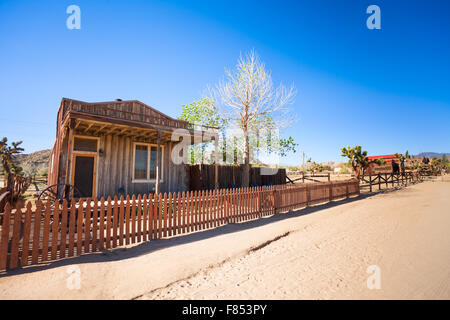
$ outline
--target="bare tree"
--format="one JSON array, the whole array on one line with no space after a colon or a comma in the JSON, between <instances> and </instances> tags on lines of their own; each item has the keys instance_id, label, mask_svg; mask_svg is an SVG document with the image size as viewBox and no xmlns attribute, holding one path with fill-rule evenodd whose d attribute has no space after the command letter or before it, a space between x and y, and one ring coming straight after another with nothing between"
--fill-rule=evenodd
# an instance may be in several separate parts
<instances>
[{"instance_id":1,"label":"bare tree","mask_svg":"<svg viewBox=\"0 0 450 320\"><path fill-rule=\"evenodd\" d=\"M296 91L293 85L289 88L287 88L281 84L276 88L274 87L270 72L266 70L264 63L261 62L254 50L253 50L244 57L240 56L235 71L226 70L226 77L214 88L209 90L210 97L215 101L215 105L219 113L228 121L234 124L242 130L244 145L244 151L243 158L244 162L243 185L245 187L249 186L250 168L249 130L259 125L267 119L275 123L277 128L283 128L288 126L292 123L293 119L289 112L288 105L293 103Z\"/></svg>"}]
</instances>

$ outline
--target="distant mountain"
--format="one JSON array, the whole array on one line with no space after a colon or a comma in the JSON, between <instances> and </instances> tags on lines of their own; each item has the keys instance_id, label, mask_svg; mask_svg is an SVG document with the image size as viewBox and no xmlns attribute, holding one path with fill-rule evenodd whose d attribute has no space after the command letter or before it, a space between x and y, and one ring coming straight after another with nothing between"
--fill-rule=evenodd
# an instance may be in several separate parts
<instances>
[{"instance_id":1,"label":"distant mountain","mask_svg":"<svg viewBox=\"0 0 450 320\"><path fill-rule=\"evenodd\" d=\"M31 174L35 173L37 174L41 174L48 171L48 163L51 151L52 150L43 150L28 154L20 154L14 157L18 165L21 166L25 174Z\"/></svg>"},{"instance_id":2,"label":"distant mountain","mask_svg":"<svg viewBox=\"0 0 450 320\"><path fill-rule=\"evenodd\" d=\"M436 158L443 158L441 157L445 154L448 157L450 157L450 153L446 153L428 152L423 152L413 156L414 157L419 157Z\"/></svg>"}]
</instances>

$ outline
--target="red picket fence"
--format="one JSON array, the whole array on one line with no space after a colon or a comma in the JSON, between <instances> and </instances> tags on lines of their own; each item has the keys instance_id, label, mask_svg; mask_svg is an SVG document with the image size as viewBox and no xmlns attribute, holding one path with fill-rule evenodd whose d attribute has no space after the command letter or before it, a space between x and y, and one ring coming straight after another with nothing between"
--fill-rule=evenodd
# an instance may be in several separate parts
<instances>
[{"instance_id":1,"label":"red picket fence","mask_svg":"<svg viewBox=\"0 0 450 320\"><path fill-rule=\"evenodd\" d=\"M229 223L238 223L276 214L275 213L359 194L359 183L355 180L348 181L288 186L260 187L161 194L155 196L151 194L137 197L80 200L69 205L67 201L60 203L44 203L37 201L34 208L29 201L24 208L18 207L13 210L7 203L2 218L0 242L0 271L37 264L130 244L181 235L222 226Z\"/></svg>"}]
</instances>

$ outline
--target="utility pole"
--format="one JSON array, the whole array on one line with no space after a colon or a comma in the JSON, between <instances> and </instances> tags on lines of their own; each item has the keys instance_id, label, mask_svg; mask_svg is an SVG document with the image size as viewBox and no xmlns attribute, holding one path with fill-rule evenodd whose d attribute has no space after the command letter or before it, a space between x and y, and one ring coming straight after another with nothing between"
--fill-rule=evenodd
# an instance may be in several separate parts
<instances>
[{"instance_id":1,"label":"utility pole","mask_svg":"<svg viewBox=\"0 0 450 320\"><path fill-rule=\"evenodd\" d=\"M305 169L304 165L305 161L304 162L305 156L305 152L306 151L302 150L302 170L304 174Z\"/></svg>"}]
</instances>

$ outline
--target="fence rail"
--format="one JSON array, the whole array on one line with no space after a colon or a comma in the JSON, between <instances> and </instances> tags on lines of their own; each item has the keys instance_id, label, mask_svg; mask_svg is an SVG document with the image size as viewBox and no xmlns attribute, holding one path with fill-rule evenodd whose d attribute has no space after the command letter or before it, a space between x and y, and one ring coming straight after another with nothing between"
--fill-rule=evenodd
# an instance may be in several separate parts
<instances>
[{"instance_id":1,"label":"fence rail","mask_svg":"<svg viewBox=\"0 0 450 320\"><path fill-rule=\"evenodd\" d=\"M422 175L417 172L405 172L403 173L384 173L361 175L360 180L361 183L360 188L369 188L369 191L372 192L374 186L378 186L378 190L381 190L384 185L387 189L390 184L393 188L396 185L406 185L413 182L422 180Z\"/></svg>"},{"instance_id":2,"label":"fence rail","mask_svg":"<svg viewBox=\"0 0 450 320\"><path fill-rule=\"evenodd\" d=\"M24 209L18 206L14 211L7 203L2 219L0 242L0 270L4 271L51 261L130 244L181 235L222 226L231 223L239 223L315 204L359 195L359 181L355 180L301 185L260 187L161 194L156 196L150 195L117 198L80 200L69 205L65 199L63 203L44 203L37 201L34 208L29 201Z\"/></svg>"}]
</instances>

